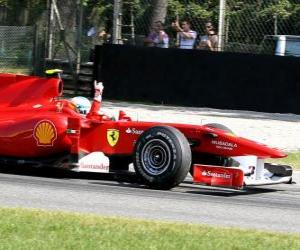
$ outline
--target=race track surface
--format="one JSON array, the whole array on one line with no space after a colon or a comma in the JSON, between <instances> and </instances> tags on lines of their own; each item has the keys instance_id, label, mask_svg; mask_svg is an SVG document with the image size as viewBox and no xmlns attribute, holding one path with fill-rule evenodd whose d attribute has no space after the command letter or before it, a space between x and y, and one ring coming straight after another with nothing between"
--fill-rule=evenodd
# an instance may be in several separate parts
<instances>
[{"instance_id":1,"label":"race track surface","mask_svg":"<svg viewBox=\"0 0 300 250\"><path fill-rule=\"evenodd\" d=\"M0 207L16 207L37 208L51 210L71 211L113 216L121 216L148 219L155 219L167 221L174 221L246 228L253 228L271 231L294 232L300 233L300 185L296 184L288 185L282 185L254 188L243 191L197 186L193 185L189 180L170 191L151 190L138 183L134 175L117 176L109 175L96 175L73 173L55 170L8 168L0 168Z\"/></svg>"}]
</instances>

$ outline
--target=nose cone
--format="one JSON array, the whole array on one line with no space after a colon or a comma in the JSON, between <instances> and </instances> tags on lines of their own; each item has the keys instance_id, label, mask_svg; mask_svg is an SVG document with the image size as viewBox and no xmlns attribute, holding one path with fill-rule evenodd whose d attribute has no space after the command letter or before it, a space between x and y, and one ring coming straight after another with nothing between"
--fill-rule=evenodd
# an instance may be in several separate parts
<instances>
[{"instance_id":1,"label":"nose cone","mask_svg":"<svg viewBox=\"0 0 300 250\"><path fill-rule=\"evenodd\" d=\"M270 154L270 158L282 158L287 157L287 154L280 150L275 148L268 148L269 154Z\"/></svg>"}]
</instances>

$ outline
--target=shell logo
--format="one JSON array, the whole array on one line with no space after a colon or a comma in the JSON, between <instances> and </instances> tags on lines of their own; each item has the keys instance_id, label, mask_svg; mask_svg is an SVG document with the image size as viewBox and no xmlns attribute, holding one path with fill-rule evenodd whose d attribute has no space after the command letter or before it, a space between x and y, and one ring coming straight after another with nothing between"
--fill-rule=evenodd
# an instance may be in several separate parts
<instances>
[{"instance_id":1,"label":"shell logo","mask_svg":"<svg viewBox=\"0 0 300 250\"><path fill-rule=\"evenodd\" d=\"M52 122L47 120L43 120L39 122L35 126L33 134L38 146L53 146L54 141L57 139L57 132L56 128Z\"/></svg>"}]
</instances>

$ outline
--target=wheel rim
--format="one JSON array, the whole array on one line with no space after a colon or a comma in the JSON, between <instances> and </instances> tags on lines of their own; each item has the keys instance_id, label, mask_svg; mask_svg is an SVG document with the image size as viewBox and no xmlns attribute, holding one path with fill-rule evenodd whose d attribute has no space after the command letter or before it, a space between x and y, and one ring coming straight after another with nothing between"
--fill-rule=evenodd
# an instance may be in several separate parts
<instances>
[{"instance_id":1,"label":"wheel rim","mask_svg":"<svg viewBox=\"0 0 300 250\"><path fill-rule=\"evenodd\" d=\"M141 152L141 158L142 166L144 169L148 174L157 176L165 172L168 168L170 164L172 158L172 154L170 148L168 144L162 140L158 139L155 139L150 141L145 144L142 151Z\"/></svg>"}]
</instances>

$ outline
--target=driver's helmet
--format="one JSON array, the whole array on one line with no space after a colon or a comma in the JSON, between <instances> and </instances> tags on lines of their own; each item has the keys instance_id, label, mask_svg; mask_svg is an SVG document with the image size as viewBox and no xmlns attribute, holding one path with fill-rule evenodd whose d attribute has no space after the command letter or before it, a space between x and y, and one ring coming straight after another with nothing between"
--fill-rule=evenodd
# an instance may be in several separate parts
<instances>
[{"instance_id":1,"label":"driver's helmet","mask_svg":"<svg viewBox=\"0 0 300 250\"><path fill-rule=\"evenodd\" d=\"M73 97L71 100L70 99L71 103L75 105L79 113L83 114L87 114L90 111L91 105L90 101L85 97L79 96L77 97Z\"/></svg>"}]
</instances>

